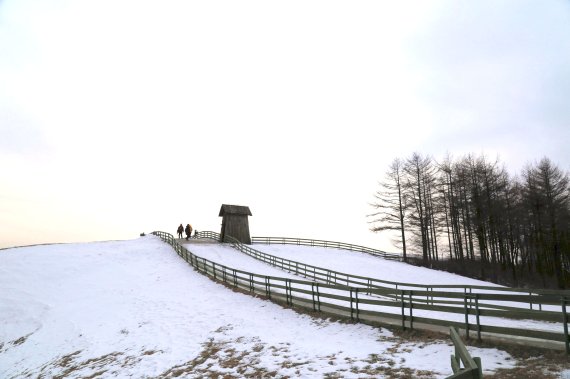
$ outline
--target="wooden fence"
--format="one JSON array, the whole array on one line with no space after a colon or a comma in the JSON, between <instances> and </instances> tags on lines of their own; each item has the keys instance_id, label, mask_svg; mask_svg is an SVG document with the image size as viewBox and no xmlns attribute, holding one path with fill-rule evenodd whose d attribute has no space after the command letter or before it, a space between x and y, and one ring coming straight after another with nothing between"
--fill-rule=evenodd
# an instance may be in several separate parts
<instances>
[{"instance_id":1,"label":"wooden fence","mask_svg":"<svg viewBox=\"0 0 570 379\"><path fill-rule=\"evenodd\" d=\"M451 327L450 330L450 336L454 345L455 354L451 354L451 365L454 375L448 377L445 379L483 379L482 370L482 365L480 357L471 357L459 335L459 334L455 328Z\"/></svg>"},{"instance_id":2,"label":"wooden fence","mask_svg":"<svg viewBox=\"0 0 570 379\"><path fill-rule=\"evenodd\" d=\"M528 294L530 300L524 304L531 310L542 310L542 301L534 301L533 296L551 295L570 298L570 291L560 291L552 290L512 288L497 286L453 285L445 284L441 285L433 284L424 284L388 281L374 278L355 275L318 267L261 252L228 236L226 239L233 247L254 258L294 274L329 284L342 284L348 286L353 286L369 288L390 288L406 290L421 290L435 293L434 290L440 290L456 292L462 292L469 300L469 307L475 307L474 300L479 293L497 293ZM380 251L360 246L327 241L278 237L253 237L252 240L261 243L286 244L338 248L367 253L371 251ZM213 232L206 231L198 233L197 237L219 240L220 234ZM506 307L499 304L487 304L492 308L504 310L519 310L520 306L516 307ZM428 296L425 301L433 303L437 301L436 296ZM379 253L374 255L382 257Z\"/></svg>"},{"instance_id":3,"label":"wooden fence","mask_svg":"<svg viewBox=\"0 0 570 379\"><path fill-rule=\"evenodd\" d=\"M570 341L568 335L568 319L566 308L570 298L556 294L542 293L532 295L512 293L481 293L469 294L461 292L407 289L380 287L366 281L351 286L354 277L320 276L316 267L301 264L266 255L264 259L273 260L272 264L301 276L310 277L312 281L262 275L232 268L197 256L178 243L171 234L160 232L152 232L169 244L189 263L198 271L216 280L256 295L261 295L275 302L341 317L345 317L362 323L399 325L403 328L416 328L429 329L433 327L446 330L450 327L459 328L469 338L471 333L476 333L478 339L487 336L512 337L549 342L552 347L565 347L570 354ZM528 319L551 324L558 330L549 330L500 326L487 321L498 318L507 319ZM234 240L232 246L251 255L261 254L250 247ZM539 309L522 309L511 304L537 304ZM217 232L199 232L199 237L216 238ZM444 315L452 315L451 319L445 319ZM340 283L346 280L350 285Z\"/></svg>"},{"instance_id":4,"label":"wooden fence","mask_svg":"<svg viewBox=\"0 0 570 379\"><path fill-rule=\"evenodd\" d=\"M389 253L383 251L362 246L345 243L322 240L304 239L300 238L278 237L252 237L252 243L267 244L298 245L317 247L335 248L352 251L357 251L377 256L382 258L391 260L402 261L402 258L399 254Z\"/></svg>"}]
</instances>

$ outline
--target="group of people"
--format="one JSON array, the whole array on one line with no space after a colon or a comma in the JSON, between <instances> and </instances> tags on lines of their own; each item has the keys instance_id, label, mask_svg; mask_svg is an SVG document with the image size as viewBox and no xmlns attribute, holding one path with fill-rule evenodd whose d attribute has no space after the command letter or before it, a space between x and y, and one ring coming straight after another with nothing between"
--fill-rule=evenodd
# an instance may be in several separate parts
<instances>
[{"instance_id":1,"label":"group of people","mask_svg":"<svg viewBox=\"0 0 570 379\"><path fill-rule=\"evenodd\" d=\"M186 235L186 240L188 240L191 236L192 230L193 230L191 225L189 224L186 225L186 227L183 227L183 224L180 224L177 230L178 238L183 238L183 233L187 234Z\"/></svg>"}]
</instances>

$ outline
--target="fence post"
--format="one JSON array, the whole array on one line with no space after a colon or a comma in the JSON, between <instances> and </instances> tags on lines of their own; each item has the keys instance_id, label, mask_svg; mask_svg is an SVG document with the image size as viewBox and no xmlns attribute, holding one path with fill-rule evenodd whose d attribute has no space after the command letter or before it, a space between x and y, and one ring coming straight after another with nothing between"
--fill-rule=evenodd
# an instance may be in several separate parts
<instances>
[{"instance_id":1,"label":"fence post","mask_svg":"<svg viewBox=\"0 0 570 379\"><path fill-rule=\"evenodd\" d=\"M483 379L482 366L482 362L480 357L473 357L473 359L475 362L478 368L478 374L477 379Z\"/></svg>"},{"instance_id":2,"label":"fence post","mask_svg":"<svg viewBox=\"0 0 570 379\"><path fill-rule=\"evenodd\" d=\"M253 278L253 274L250 273L250 292L255 293L254 282Z\"/></svg>"},{"instance_id":3,"label":"fence post","mask_svg":"<svg viewBox=\"0 0 570 379\"><path fill-rule=\"evenodd\" d=\"M565 344L566 354L570 354L570 345L568 327L568 319L566 305L568 300L566 297L562 297L562 304L563 324L565 340Z\"/></svg>"},{"instance_id":4,"label":"fence post","mask_svg":"<svg viewBox=\"0 0 570 379\"><path fill-rule=\"evenodd\" d=\"M266 295L270 300L271 298L271 293L269 277L267 275L265 278Z\"/></svg>"},{"instance_id":5,"label":"fence post","mask_svg":"<svg viewBox=\"0 0 570 379\"><path fill-rule=\"evenodd\" d=\"M286 303L288 307L289 305L289 284L287 279L285 279L285 287Z\"/></svg>"},{"instance_id":6,"label":"fence post","mask_svg":"<svg viewBox=\"0 0 570 379\"><path fill-rule=\"evenodd\" d=\"M313 311L316 311L315 293L314 286L315 286L314 282L312 283L311 284L312 299L313 305Z\"/></svg>"},{"instance_id":7,"label":"fence post","mask_svg":"<svg viewBox=\"0 0 570 379\"><path fill-rule=\"evenodd\" d=\"M356 311L356 319L358 323L360 321L359 316L359 299L358 295L359 289L357 288L355 289L355 293Z\"/></svg>"},{"instance_id":8,"label":"fence post","mask_svg":"<svg viewBox=\"0 0 570 379\"><path fill-rule=\"evenodd\" d=\"M467 305L467 295L465 292L464 299L464 304L465 322L465 327L466 339L469 339L469 320L468 315L469 317L469 311Z\"/></svg>"},{"instance_id":9,"label":"fence post","mask_svg":"<svg viewBox=\"0 0 570 379\"><path fill-rule=\"evenodd\" d=\"M533 310L532 294L532 292L529 291L529 298L530 298L529 302L530 306L530 310Z\"/></svg>"},{"instance_id":10,"label":"fence post","mask_svg":"<svg viewBox=\"0 0 570 379\"><path fill-rule=\"evenodd\" d=\"M318 312L322 311L321 310L320 298L319 283L316 283L316 290L317 300Z\"/></svg>"},{"instance_id":11,"label":"fence post","mask_svg":"<svg viewBox=\"0 0 570 379\"><path fill-rule=\"evenodd\" d=\"M413 290L410 290L409 294L410 308L410 329L414 330L413 329Z\"/></svg>"},{"instance_id":12,"label":"fence post","mask_svg":"<svg viewBox=\"0 0 570 379\"><path fill-rule=\"evenodd\" d=\"M401 306L402 324L402 329L405 330L405 311L404 292L406 291L401 290L400 294L401 298Z\"/></svg>"},{"instance_id":13,"label":"fence post","mask_svg":"<svg viewBox=\"0 0 570 379\"><path fill-rule=\"evenodd\" d=\"M288 281L289 295L289 306L293 307L292 287L291 283L291 279L289 279L285 282L287 283Z\"/></svg>"},{"instance_id":14,"label":"fence post","mask_svg":"<svg viewBox=\"0 0 570 379\"><path fill-rule=\"evenodd\" d=\"M350 314L351 320L354 320L353 313L353 291L351 287L350 292Z\"/></svg>"},{"instance_id":15,"label":"fence post","mask_svg":"<svg viewBox=\"0 0 570 379\"><path fill-rule=\"evenodd\" d=\"M471 357L455 327L450 327L450 336L452 340L454 349L454 354L451 355L451 365L454 375L447 377L450 378L464 378L481 379L483 378L482 371L482 363L480 357ZM463 362L463 367L460 366Z\"/></svg>"},{"instance_id":16,"label":"fence post","mask_svg":"<svg viewBox=\"0 0 570 379\"><path fill-rule=\"evenodd\" d=\"M475 294L474 296L475 296L476 313L477 331L477 337L478 341L481 341L481 333L480 318L479 303L478 298L479 300L479 294Z\"/></svg>"}]
</instances>

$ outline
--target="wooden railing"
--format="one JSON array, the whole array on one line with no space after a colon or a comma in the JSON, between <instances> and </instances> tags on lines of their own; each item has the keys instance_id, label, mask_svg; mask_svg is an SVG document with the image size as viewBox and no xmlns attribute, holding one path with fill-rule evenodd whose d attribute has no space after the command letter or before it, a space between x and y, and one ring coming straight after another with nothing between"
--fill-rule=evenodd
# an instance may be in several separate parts
<instances>
[{"instance_id":1,"label":"wooden railing","mask_svg":"<svg viewBox=\"0 0 570 379\"><path fill-rule=\"evenodd\" d=\"M429 329L433 327L446 330L451 326L462 329L468 339L471 332L477 333L477 338L481 340L482 334L493 336L514 336L549 342L553 347L564 346L570 352L568 333L568 318L566 314L566 302L562 301L562 311L542 311L522 309L505 305L501 308L491 309L489 301L506 304L513 303L527 303L531 300L542 306L560 305L560 296L547 294L537 296L497 293L485 293L475 294L472 298L460 292L431 291L349 286L338 283L326 283L262 275L229 267L197 256L178 243L171 234L160 232L152 232L169 244L189 263L198 271L216 280L251 293L264 296L275 302L325 313L339 317L345 317L362 323L399 325L403 328L413 328ZM485 321L492 317L511 318L528 318L545 322L563 322L558 332L538 329L497 326ZM242 251L254 250L234 240L230 244ZM464 321L453 320L453 315L461 317ZM213 239L217 233L209 232L200 233L210 233ZM428 311L423 316L418 313Z\"/></svg>"},{"instance_id":2,"label":"wooden railing","mask_svg":"<svg viewBox=\"0 0 570 379\"><path fill-rule=\"evenodd\" d=\"M538 289L534 290L493 286L434 284L422 284L390 281L340 272L279 257L259 251L234 239L230 236L226 236L225 241L231 243L233 247L254 258L291 273L320 282L331 284L339 284L367 288L391 288L405 290L420 290L435 294L434 290L453 291L462 292L467 299L469 308L474 308L478 300L478 295L482 293L490 294L497 293L528 294L528 301L524 302L530 310L542 311L543 302L534 299L535 296L546 295L551 295L570 298L570 291L542 290ZM253 241L270 241L274 244L284 243L298 245L343 248L350 248L354 251L366 252L364 248L360 246L328 241L278 237L252 237ZM438 302L445 305L456 305L463 306L464 302L454 301L450 302L440 301L433 295L428 295L424 302L434 304ZM520 310L521 306L513 307L506 306L499 304L479 304L480 307L503 310ZM207 238L220 241L220 234L208 231L198 233L197 238ZM552 305L559 306L560 302Z\"/></svg>"},{"instance_id":3,"label":"wooden railing","mask_svg":"<svg viewBox=\"0 0 570 379\"><path fill-rule=\"evenodd\" d=\"M482 365L480 357L471 357L459 335L458 331L452 327L450 329L450 336L454 345L455 354L451 354L451 366L454 374L445 379L483 379L482 370Z\"/></svg>"},{"instance_id":4,"label":"wooden railing","mask_svg":"<svg viewBox=\"0 0 570 379\"><path fill-rule=\"evenodd\" d=\"M315 247L319 247L334 248L365 253L391 260L402 261L403 259L399 254L389 253L383 251L362 246L339 242L298 238L280 237L252 237L252 243L269 244L295 245L299 245Z\"/></svg>"}]
</instances>

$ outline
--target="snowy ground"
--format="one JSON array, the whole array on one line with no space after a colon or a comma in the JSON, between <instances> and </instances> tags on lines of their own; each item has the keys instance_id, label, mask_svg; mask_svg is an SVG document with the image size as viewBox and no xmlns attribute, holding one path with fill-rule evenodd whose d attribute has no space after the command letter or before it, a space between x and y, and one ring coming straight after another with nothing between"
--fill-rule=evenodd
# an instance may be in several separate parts
<instances>
[{"instance_id":1,"label":"snowy ground","mask_svg":"<svg viewBox=\"0 0 570 379\"><path fill-rule=\"evenodd\" d=\"M169 246L152 235L130 241L38 246L0 251L0 378L49 377L83 378L87 377L120 378L200 378L215 372L228 377L335 377L352 378L394 376L398 373L413 377L445 377L451 373L449 359L452 349L448 340L412 343L396 338L389 330L312 318L253 297L235 292L195 272ZM473 356L481 356L486 373L515 365L517 361L504 352L494 349L469 348Z\"/></svg>"}]
</instances>

